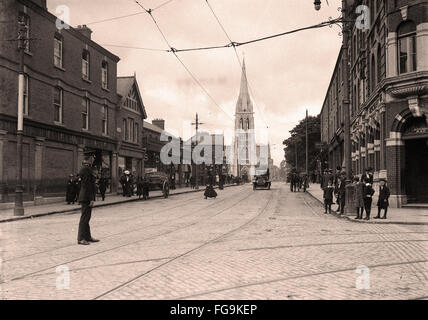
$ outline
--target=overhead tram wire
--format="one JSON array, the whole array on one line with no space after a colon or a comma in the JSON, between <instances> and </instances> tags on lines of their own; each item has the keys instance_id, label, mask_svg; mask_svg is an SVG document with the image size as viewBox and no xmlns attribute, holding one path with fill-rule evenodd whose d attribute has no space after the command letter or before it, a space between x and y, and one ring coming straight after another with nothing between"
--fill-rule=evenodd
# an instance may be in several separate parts
<instances>
[{"instance_id":1,"label":"overhead tram wire","mask_svg":"<svg viewBox=\"0 0 428 320\"><path fill-rule=\"evenodd\" d=\"M175 0L167 0L169 1L164 1L166 2L162 3L154 8L153 7L152 12L156 10L161 8L161 7L165 6L171 2Z\"/></svg>"},{"instance_id":2,"label":"overhead tram wire","mask_svg":"<svg viewBox=\"0 0 428 320\"><path fill-rule=\"evenodd\" d=\"M109 44L101 44L102 46L111 47L122 48L129 49L142 50L149 51L164 52L169 53L169 50L156 48L137 47L131 46L121 45Z\"/></svg>"},{"instance_id":3,"label":"overhead tram wire","mask_svg":"<svg viewBox=\"0 0 428 320\"><path fill-rule=\"evenodd\" d=\"M191 77L216 106L226 114L232 121L234 120L216 101L211 95L208 91L184 63L176 53L176 49L171 46L168 40L158 24L152 13L153 10L149 9L147 9L137 0L135 0L135 4L136 2L145 12L149 14L152 20L155 24L158 30L162 36L165 42L169 48L169 51L172 52L177 59L184 68L189 74Z\"/></svg>"},{"instance_id":4,"label":"overhead tram wire","mask_svg":"<svg viewBox=\"0 0 428 320\"><path fill-rule=\"evenodd\" d=\"M216 49L235 47L243 46L246 45L279 37L295 33L306 30L321 28L342 22L342 18L338 18L332 20L326 21L318 24L300 28L272 35L243 42L231 42L225 45L212 46L192 48L174 49L176 53L177 52L183 52L198 51Z\"/></svg>"},{"instance_id":5,"label":"overhead tram wire","mask_svg":"<svg viewBox=\"0 0 428 320\"><path fill-rule=\"evenodd\" d=\"M144 14L144 12L137 12L129 14L115 17L113 17L86 23L86 25L92 25L107 22L123 19L130 17L131 17ZM151 11L152 12L164 6L175 0L169 0L164 2L152 9L150 9ZM129 0L133 2L135 1L133 0ZM0 22L1 24L1 20Z\"/></svg>"},{"instance_id":6,"label":"overhead tram wire","mask_svg":"<svg viewBox=\"0 0 428 320\"><path fill-rule=\"evenodd\" d=\"M210 10L217 21L219 25L230 42L235 53L236 58L241 70L242 70L242 64L238 53L233 41L227 32L225 28L216 14L214 10L210 4L208 0L205 0ZM269 126L263 114L258 107L257 103L253 100L255 105L257 110L258 110L262 117L262 119L265 124L267 129L269 129ZM254 92L250 83L247 77L247 82L250 92L254 99L254 96L255 98Z\"/></svg>"}]
</instances>

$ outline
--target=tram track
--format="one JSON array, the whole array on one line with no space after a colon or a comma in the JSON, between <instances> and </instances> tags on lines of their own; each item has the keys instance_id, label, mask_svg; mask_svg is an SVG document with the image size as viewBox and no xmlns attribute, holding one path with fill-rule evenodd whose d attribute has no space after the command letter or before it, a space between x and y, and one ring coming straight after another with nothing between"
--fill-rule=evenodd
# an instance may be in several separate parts
<instances>
[{"instance_id":1,"label":"tram track","mask_svg":"<svg viewBox=\"0 0 428 320\"><path fill-rule=\"evenodd\" d=\"M223 292L237 289L241 289L255 286L275 283L292 280L301 279L312 277L320 276L345 272L355 272L355 268L344 268L338 269L325 271L321 272L308 273L304 274L278 278L261 281L250 282L238 285L200 292L190 295L178 297L175 297L172 299L177 300L194 299L201 296ZM409 261L392 263L388 263L366 266L370 269L392 267L396 266L413 264L428 263L428 260L415 260L413 261ZM428 297L422 297L418 299L425 299Z\"/></svg>"},{"instance_id":2,"label":"tram track","mask_svg":"<svg viewBox=\"0 0 428 320\"><path fill-rule=\"evenodd\" d=\"M189 200L196 200L197 198L188 199L181 202L170 207L164 208L160 210L153 210L145 214L141 215L137 217L138 219L142 218L146 218L150 215L158 214L185 206L189 204ZM12 258L12 259L3 260L3 262L8 262L17 260L53 251L75 246L75 242L74 242L67 245L63 246L54 247L47 250L34 253L27 255ZM135 232L147 229L153 227L157 227L165 223L165 221L164 222L150 225L147 225L142 228L135 228L131 230L124 230L128 233L131 232ZM109 238L123 234L123 229L122 231L105 235L104 234L103 239ZM178 220L186 217L196 212L192 212L181 216L171 219L166 222L170 222ZM109 225L109 223L105 223L107 224L97 225L99 229L105 226ZM134 220L137 218L135 217L124 220L127 221ZM139 224L141 223L134 223L134 226ZM204 208L209 207L208 205ZM122 222L122 220L119 221Z\"/></svg>"},{"instance_id":3,"label":"tram track","mask_svg":"<svg viewBox=\"0 0 428 320\"><path fill-rule=\"evenodd\" d=\"M388 251L391 255L396 257L405 261L411 261L412 257L411 257L409 252L403 249L403 246L399 246L398 243L407 244L406 249L412 246L409 245L418 242L427 242L428 240L393 240L389 240L386 236L381 233L373 233L373 235L377 235L380 239L377 243L384 246L389 249ZM420 269L416 266L410 263L410 267L412 272L419 281L424 281L428 280L425 270ZM385 227L381 225L374 226L370 226L371 229L381 230ZM303 198L305 204L310 208L312 212L315 212L310 204ZM365 241L361 241L360 244L363 245L370 242ZM357 242L352 242L348 244L353 244ZM347 243L337 243L340 244L338 245ZM370 243L376 243L375 241ZM424 278L423 280L420 275Z\"/></svg>"},{"instance_id":4,"label":"tram track","mask_svg":"<svg viewBox=\"0 0 428 320\"><path fill-rule=\"evenodd\" d=\"M15 257L8 259L3 260L3 262L8 262L26 258L53 251L63 249L70 247L75 246L75 242L74 242L67 245L50 248L47 250L37 252L26 255ZM167 211L175 209L185 205L189 203L189 198L173 206L159 210L153 210L137 217L140 218L145 217L145 218L151 214L158 214ZM109 234L102 237L104 238L108 238L122 234L122 230L121 232ZM104 226L111 224L112 223L104 223L106 224L97 225L97 228L101 228ZM154 224L156 225L151 225L144 227L147 228L155 226L159 226L161 224ZM127 222L125 221L135 220L135 217L123 220L123 221ZM142 230L140 229L135 229L129 232ZM176 218L183 218L184 216ZM197 198L192 199L196 200ZM122 222L122 220L119 221Z\"/></svg>"},{"instance_id":5,"label":"tram track","mask_svg":"<svg viewBox=\"0 0 428 320\"><path fill-rule=\"evenodd\" d=\"M237 227L212 239L208 240L197 246L180 254L175 257L148 270L117 286L93 298L93 300L98 300L129 285L136 281L161 268L177 260L185 257L211 244L215 243L221 239L227 237L240 230L241 230L259 218L265 212L273 197L273 194L271 194L266 203L258 213L254 217Z\"/></svg>"},{"instance_id":6,"label":"tram track","mask_svg":"<svg viewBox=\"0 0 428 320\"><path fill-rule=\"evenodd\" d=\"M152 240L189 227L194 225L198 223L198 221L186 225L148 237L143 239L139 239L135 241L133 241L120 245L108 248L104 250L98 251L84 256L47 267L7 280L0 281L0 284L11 282L34 276L62 265L65 265L79 261L96 256L101 254L119 249L142 242ZM233 204L221 210L214 215L207 218L212 218L234 207L243 201L245 201L252 194L250 193L244 197ZM187 216L197 213L202 209L199 208L186 215ZM212 205L210 204L203 207L202 210L210 207ZM176 220L183 218L184 217L173 219ZM233 193L230 197L234 197ZM172 222L170 220L166 222Z\"/></svg>"}]
</instances>

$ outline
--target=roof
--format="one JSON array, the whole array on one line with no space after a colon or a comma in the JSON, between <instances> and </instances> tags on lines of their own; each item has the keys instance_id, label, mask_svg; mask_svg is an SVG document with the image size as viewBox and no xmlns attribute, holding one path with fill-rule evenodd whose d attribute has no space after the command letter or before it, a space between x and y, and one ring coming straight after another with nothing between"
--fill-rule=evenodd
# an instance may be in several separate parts
<instances>
[{"instance_id":1,"label":"roof","mask_svg":"<svg viewBox=\"0 0 428 320\"><path fill-rule=\"evenodd\" d=\"M122 103L130 91L133 85L135 85L139 100L140 100L141 110L144 119L148 118L147 117L147 114L145 108L138 85L136 78L136 75L131 76L117 77L117 92L121 97L122 95Z\"/></svg>"},{"instance_id":2,"label":"roof","mask_svg":"<svg viewBox=\"0 0 428 320\"><path fill-rule=\"evenodd\" d=\"M238 99L236 106L236 113L241 113L243 112L248 113L252 113L253 111L253 106L249 93L248 86L248 82L246 73L246 69L245 60L243 60L242 71L241 80L240 91Z\"/></svg>"},{"instance_id":3,"label":"roof","mask_svg":"<svg viewBox=\"0 0 428 320\"><path fill-rule=\"evenodd\" d=\"M62 32L67 32L77 38L84 43L88 44L90 46L101 53L107 56L115 62L119 62L120 58L116 55L91 39L85 36L79 31L75 28L67 24L68 28L64 28ZM29 7L38 14L44 17L48 20L55 25L58 19L62 18L57 16L50 12L45 8L41 7L38 3L31 0L20 0L22 4Z\"/></svg>"},{"instance_id":4,"label":"roof","mask_svg":"<svg viewBox=\"0 0 428 320\"><path fill-rule=\"evenodd\" d=\"M143 123L143 127L144 129L148 129L152 131L159 132L157 133L162 133L164 130L161 128L157 126L152 124L152 123L145 121Z\"/></svg>"}]
</instances>

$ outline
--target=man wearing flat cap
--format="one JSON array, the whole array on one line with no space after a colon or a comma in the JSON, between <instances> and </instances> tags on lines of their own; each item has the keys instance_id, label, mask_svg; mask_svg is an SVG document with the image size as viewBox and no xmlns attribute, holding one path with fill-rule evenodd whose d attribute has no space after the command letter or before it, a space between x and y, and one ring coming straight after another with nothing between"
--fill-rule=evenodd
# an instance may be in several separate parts
<instances>
[{"instance_id":1,"label":"man wearing flat cap","mask_svg":"<svg viewBox=\"0 0 428 320\"><path fill-rule=\"evenodd\" d=\"M99 240L92 238L90 229L89 222L91 218L92 208L95 200L96 194L96 178L94 173L92 169L92 166L94 159L92 155L85 156L83 166L79 173L81 180L81 186L78 200L81 205L81 216L79 224L78 233L78 244L83 245L88 245L92 242L98 242Z\"/></svg>"}]
</instances>

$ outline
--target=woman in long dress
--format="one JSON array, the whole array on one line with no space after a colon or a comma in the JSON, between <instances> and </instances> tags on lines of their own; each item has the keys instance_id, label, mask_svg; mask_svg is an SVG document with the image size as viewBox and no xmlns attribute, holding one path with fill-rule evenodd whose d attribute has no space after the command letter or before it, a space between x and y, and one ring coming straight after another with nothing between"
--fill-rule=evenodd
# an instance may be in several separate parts
<instances>
[{"instance_id":1,"label":"woman in long dress","mask_svg":"<svg viewBox=\"0 0 428 320\"><path fill-rule=\"evenodd\" d=\"M217 196L217 194L215 190L214 191L213 182L214 178L211 172L210 173L208 179L209 180L209 184L208 184L204 193L205 199L210 198L216 198Z\"/></svg>"}]
</instances>

